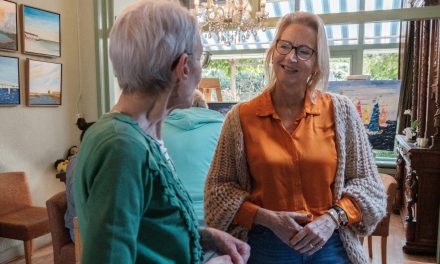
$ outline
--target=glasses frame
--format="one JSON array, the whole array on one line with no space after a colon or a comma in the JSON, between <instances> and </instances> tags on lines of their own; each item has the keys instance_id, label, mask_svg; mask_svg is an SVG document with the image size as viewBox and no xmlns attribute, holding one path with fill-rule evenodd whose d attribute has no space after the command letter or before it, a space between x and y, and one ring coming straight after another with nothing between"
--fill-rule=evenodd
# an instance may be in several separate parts
<instances>
[{"instance_id":1,"label":"glasses frame","mask_svg":"<svg viewBox=\"0 0 440 264\"><path fill-rule=\"evenodd\" d=\"M294 51L295 49L295 55L299 60L306 61L310 60L316 52L317 51L313 49L306 45L303 45L295 46L291 43L288 41L280 39L277 39L275 47L275 49L279 54L283 55L287 55L291 53L293 49ZM278 48L278 43L281 41L290 44L291 48L287 53L280 52ZM312 52L309 58L304 58L298 55L298 49L302 48L304 47L311 50Z\"/></svg>"}]
</instances>

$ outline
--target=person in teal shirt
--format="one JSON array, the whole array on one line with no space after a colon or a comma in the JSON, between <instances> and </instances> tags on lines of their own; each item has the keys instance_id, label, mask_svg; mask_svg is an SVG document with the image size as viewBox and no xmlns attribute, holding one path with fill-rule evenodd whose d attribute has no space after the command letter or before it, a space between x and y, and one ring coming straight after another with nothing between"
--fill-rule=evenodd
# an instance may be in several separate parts
<instances>
[{"instance_id":1,"label":"person in teal shirt","mask_svg":"<svg viewBox=\"0 0 440 264\"><path fill-rule=\"evenodd\" d=\"M194 95L194 99L192 107L187 109L176 109L166 118L163 127L163 140L171 158L174 163L177 174L188 191L192 200L194 209L200 224L203 222L203 202L205 181L214 153L221 130L224 118L222 114L216 111L208 109L202 93L196 89Z\"/></svg>"},{"instance_id":2,"label":"person in teal shirt","mask_svg":"<svg viewBox=\"0 0 440 264\"><path fill-rule=\"evenodd\" d=\"M188 194L178 177L161 139L162 125L167 115L176 108L186 108L191 105L193 91L200 80L202 47L196 18L177 1L163 0L142 0L128 6L118 17L111 31L109 54L122 93L118 101L109 113L104 114L87 132L80 146L75 168L74 195L82 242L82 264L117 263L202 263L202 250L214 250L219 256L212 259L207 263L246 263L251 249L247 244L222 231L211 228L200 229Z\"/></svg>"}]
</instances>

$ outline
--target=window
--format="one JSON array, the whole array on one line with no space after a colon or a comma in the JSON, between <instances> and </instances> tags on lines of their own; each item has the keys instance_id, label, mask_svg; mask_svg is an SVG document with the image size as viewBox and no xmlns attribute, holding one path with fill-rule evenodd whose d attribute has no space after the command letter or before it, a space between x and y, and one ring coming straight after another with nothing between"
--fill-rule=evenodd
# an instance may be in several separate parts
<instances>
[{"instance_id":1,"label":"window","mask_svg":"<svg viewBox=\"0 0 440 264\"><path fill-rule=\"evenodd\" d=\"M361 0L323 0L325 1L319 0L304 0L300 2L300 11L312 12L316 14L338 13L345 12L355 12L360 11L360 7L359 2Z\"/></svg>"},{"instance_id":2,"label":"window","mask_svg":"<svg viewBox=\"0 0 440 264\"><path fill-rule=\"evenodd\" d=\"M365 50L363 56L363 75L369 75L372 80L398 80L398 49L387 49L385 50Z\"/></svg>"},{"instance_id":3,"label":"window","mask_svg":"<svg viewBox=\"0 0 440 264\"><path fill-rule=\"evenodd\" d=\"M222 92L223 101L228 102L246 101L251 99L261 93L265 86L264 65L263 59L261 56L257 58L233 59L219 59L211 61L207 68L203 69L202 76L205 77L215 77L219 78ZM211 100L216 101L215 94Z\"/></svg>"},{"instance_id":4,"label":"window","mask_svg":"<svg viewBox=\"0 0 440 264\"><path fill-rule=\"evenodd\" d=\"M348 75L350 75L351 69L351 57L332 57L334 58L330 58L330 75L329 80L332 81L337 81L346 80Z\"/></svg>"}]
</instances>

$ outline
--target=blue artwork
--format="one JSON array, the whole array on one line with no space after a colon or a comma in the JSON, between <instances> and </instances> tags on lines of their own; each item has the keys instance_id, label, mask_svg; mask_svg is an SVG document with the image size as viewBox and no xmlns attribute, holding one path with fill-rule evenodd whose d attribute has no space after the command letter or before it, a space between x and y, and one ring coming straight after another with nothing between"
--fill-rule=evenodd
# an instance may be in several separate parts
<instances>
[{"instance_id":1,"label":"blue artwork","mask_svg":"<svg viewBox=\"0 0 440 264\"><path fill-rule=\"evenodd\" d=\"M17 50L17 10L17 4L13 2L8 1L0 0L0 49L15 51Z\"/></svg>"},{"instance_id":2,"label":"blue artwork","mask_svg":"<svg viewBox=\"0 0 440 264\"><path fill-rule=\"evenodd\" d=\"M225 116L226 116L227 112L237 103L233 102L208 102L208 108L212 110L218 111L219 112Z\"/></svg>"},{"instance_id":3,"label":"blue artwork","mask_svg":"<svg viewBox=\"0 0 440 264\"><path fill-rule=\"evenodd\" d=\"M18 58L10 57L0 56L0 105L16 105L20 104L20 90L19 83Z\"/></svg>"},{"instance_id":4,"label":"blue artwork","mask_svg":"<svg viewBox=\"0 0 440 264\"><path fill-rule=\"evenodd\" d=\"M23 33L24 39L23 43L24 47L24 52L50 56L61 56L60 49L60 16L59 14L23 5Z\"/></svg>"},{"instance_id":5,"label":"blue artwork","mask_svg":"<svg viewBox=\"0 0 440 264\"><path fill-rule=\"evenodd\" d=\"M398 103L400 93L401 81L397 80L353 80L351 81L333 81L329 82L328 91L331 92L345 95L352 100L365 126L370 142L374 149L383 150L394 150L394 140L396 132Z\"/></svg>"},{"instance_id":6,"label":"blue artwork","mask_svg":"<svg viewBox=\"0 0 440 264\"><path fill-rule=\"evenodd\" d=\"M28 73L28 96L27 101L29 106L48 105L61 105L62 72L62 65L58 63L45 62L27 59Z\"/></svg>"}]
</instances>

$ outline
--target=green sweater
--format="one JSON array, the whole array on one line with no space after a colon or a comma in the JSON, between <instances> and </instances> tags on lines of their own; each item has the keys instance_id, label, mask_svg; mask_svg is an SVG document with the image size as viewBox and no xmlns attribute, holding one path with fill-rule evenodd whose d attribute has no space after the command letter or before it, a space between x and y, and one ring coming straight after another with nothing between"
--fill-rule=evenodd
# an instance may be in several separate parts
<instances>
[{"instance_id":1,"label":"green sweater","mask_svg":"<svg viewBox=\"0 0 440 264\"><path fill-rule=\"evenodd\" d=\"M74 191L77 212L83 245L83 264L94 263L201 263L201 250L196 218L188 194L178 179L161 151L158 143L144 132L132 118L120 113L110 113L105 115L89 129L82 143L75 170Z\"/></svg>"}]
</instances>

